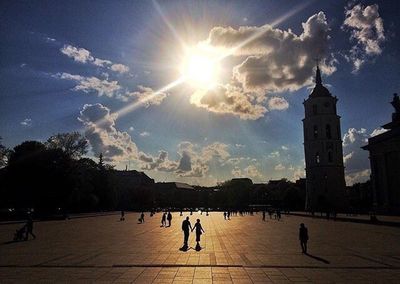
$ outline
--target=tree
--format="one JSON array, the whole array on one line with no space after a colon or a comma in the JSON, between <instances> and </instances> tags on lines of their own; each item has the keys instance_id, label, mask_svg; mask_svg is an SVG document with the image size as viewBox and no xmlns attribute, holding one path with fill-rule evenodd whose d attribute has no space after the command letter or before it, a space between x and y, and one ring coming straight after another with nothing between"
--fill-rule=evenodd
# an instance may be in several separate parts
<instances>
[{"instance_id":1,"label":"tree","mask_svg":"<svg viewBox=\"0 0 400 284\"><path fill-rule=\"evenodd\" d=\"M88 143L86 139L78 132L73 132L71 133L60 133L52 136L47 140L46 145L48 149L60 149L70 157L74 159L79 159L83 155L87 153Z\"/></svg>"},{"instance_id":2,"label":"tree","mask_svg":"<svg viewBox=\"0 0 400 284\"><path fill-rule=\"evenodd\" d=\"M104 166L103 155L104 154L100 153L99 158L98 166L100 169L104 169Z\"/></svg>"},{"instance_id":3,"label":"tree","mask_svg":"<svg viewBox=\"0 0 400 284\"><path fill-rule=\"evenodd\" d=\"M2 168L6 166L8 161L8 157L10 153L9 149L8 149L1 143L2 137L0 137L0 168Z\"/></svg>"}]
</instances>

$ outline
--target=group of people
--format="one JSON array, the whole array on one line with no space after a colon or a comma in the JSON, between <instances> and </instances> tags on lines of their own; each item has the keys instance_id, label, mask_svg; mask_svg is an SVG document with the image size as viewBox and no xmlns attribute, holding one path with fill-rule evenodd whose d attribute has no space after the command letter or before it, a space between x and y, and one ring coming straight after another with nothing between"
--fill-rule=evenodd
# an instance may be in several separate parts
<instances>
[{"instance_id":1,"label":"group of people","mask_svg":"<svg viewBox=\"0 0 400 284\"><path fill-rule=\"evenodd\" d=\"M272 219L272 215L274 215L274 218L278 220L278 222L281 218L281 211L278 209L274 210L274 211L271 209L266 212L265 209L262 213L262 220L265 221L266 221L266 214L268 211L269 218Z\"/></svg>"},{"instance_id":2,"label":"group of people","mask_svg":"<svg viewBox=\"0 0 400 284\"><path fill-rule=\"evenodd\" d=\"M162 216L161 223L161 227L169 227L171 226L172 216L171 212L166 213L165 211ZM168 224L167 226L167 222L168 220Z\"/></svg>"}]
</instances>

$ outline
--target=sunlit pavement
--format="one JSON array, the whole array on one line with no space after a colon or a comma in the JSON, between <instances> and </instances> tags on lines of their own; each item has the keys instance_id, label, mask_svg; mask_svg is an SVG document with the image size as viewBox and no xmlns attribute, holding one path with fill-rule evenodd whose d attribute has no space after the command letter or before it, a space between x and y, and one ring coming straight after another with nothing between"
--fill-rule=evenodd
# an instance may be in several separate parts
<instances>
[{"instance_id":1,"label":"sunlit pavement","mask_svg":"<svg viewBox=\"0 0 400 284\"><path fill-rule=\"evenodd\" d=\"M126 213L126 220L121 222L117 215L35 223L34 230L38 239L14 243L10 242L15 231L22 224L0 225L0 283L44 282L49 283L55 282L160 283L269 283L310 282L327 283L335 282L348 283L400 283L400 228L289 216L285 216L279 221L267 217L267 221L263 223L261 214L243 217L234 216L228 221L224 220L222 213L212 213L208 216L195 213L190 218L192 225L199 217L206 232L201 239L202 250L198 252L193 249L183 252L179 250L183 241L181 222L188 213L181 217L178 212L173 214L172 226L168 228L160 227L161 213L151 217L146 213L145 224L138 224L139 213ZM302 255L298 240L298 227L303 221L308 228L310 237L309 246L309 255ZM195 247L194 232L189 239L190 247Z\"/></svg>"}]
</instances>

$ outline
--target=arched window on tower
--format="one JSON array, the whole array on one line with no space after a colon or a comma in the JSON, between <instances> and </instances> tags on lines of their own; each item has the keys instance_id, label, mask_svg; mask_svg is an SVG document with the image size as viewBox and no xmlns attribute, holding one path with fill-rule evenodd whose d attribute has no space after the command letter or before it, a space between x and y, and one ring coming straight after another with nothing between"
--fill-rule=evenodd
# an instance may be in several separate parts
<instances>
[{"instance_id":1,"label":"arched window on tower","mask_svg":"<svg viewBox=\"0 0 400 284\"><path fill-rule=\"evenodd\" d=\"M315 104L312 106L313 110L313 114L316 115L317 113L317 105Z\"/></svg>"},{"instance_id":2,"label":"arched window on tower","mask_svg":"<svg viewBox=\"0 0 400 284\"><path fill-rule=\"evenodd\" d=\"M320 162L320 157L319 152L316 152L315 156L315 160L316 164L319 164Z\"/></svg>"},{"instance_id":3,"label":"arched window on tower","mask_svg":"<svg viewBox=\"0 0 400 284\"><path fill-rule=\"evenodd\" d=\"M327 139L331 139L332 137L331 132L331 128L330 124L327 124L326 127L326 137Z\"/></svg>"},{"instance_id":4,"label":"arched window on tower","mask_svg":"<svg viewBox=\"0 0 400 284\"><path fill-rule=\"evenodd\" d=\"M328 162L330 162L330 164L333 160L332 156L332 152L330 149L328 152Z\"/></svg>"},{"instance_id":5,"label":"arched window on tower","mask_svg":"<svg viewBox=\"0 0 400 284\"><path fill-rule=\"evenodd\" d=\"M314 125L313 130L314 138L318 138L318 126L316 125Z\"/></svg>"}]
</instances>

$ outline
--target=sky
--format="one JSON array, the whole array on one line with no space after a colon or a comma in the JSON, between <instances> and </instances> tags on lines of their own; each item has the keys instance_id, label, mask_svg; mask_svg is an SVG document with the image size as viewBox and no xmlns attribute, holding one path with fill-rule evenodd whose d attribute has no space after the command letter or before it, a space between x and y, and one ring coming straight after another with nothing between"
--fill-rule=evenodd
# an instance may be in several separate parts
<instances>
[{"instance_id":1,"label":"sky","mask_svg":"<svg viewBox=\"0 0 400 284\"><path fill-rule=\"evenodd\" d=\"M255 183L284 178L294 180L305 175L302 123L304 116L303 102L314 86L315 67L318 60L325 86L339 99L337 109L341 119L346 180L348 185L367 180L370 174L368 153L360 148L369 138L384 131L380 126L390 121L392 110L390 103L394 92L400 92L400 54L398 1L100 1L0 1L0 135L4 145L11 148L26 140L46 141L50 136L59 133L78 131L88 139L90 150L87 155L95 159L102 153L106 161L117 168L143 171L157 181L177 181L209 186L237 177L250 177Z\"/></svg>"}]
</instances>

